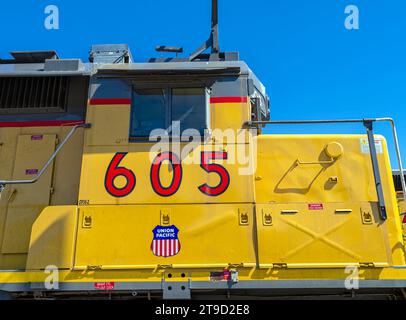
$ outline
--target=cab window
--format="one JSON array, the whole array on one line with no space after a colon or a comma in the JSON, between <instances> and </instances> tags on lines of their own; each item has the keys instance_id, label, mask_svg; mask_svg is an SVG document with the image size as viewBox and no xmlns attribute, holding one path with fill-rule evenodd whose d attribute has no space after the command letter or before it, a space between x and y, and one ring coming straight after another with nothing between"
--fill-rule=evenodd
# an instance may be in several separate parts
<instances>
[{"instance_id":1,"label":"cab window","mask_svg":"<svg viewBox=\"0 0 406 320\"><path fill-rule=\"evenodd\" d=\"M166 128L166 121L165 117L166 109L165 89L137 89L133 91L132 105L130 137L148 137L151 131L157 128Z\"/></svg>"},{"instance_id":2,"label":"cab window","mask_svg":"<svg viewBox=\"0 0 406 320\"><path fill-rule=\"evenodd\" d=\"M206 97L204 88L178 88L172 89L171 102L171 120L180 122L180 133L190 128L196 129L200 132L206 128Z\"/></svg>"},{"instance_id":3,"label":"cab window","mask_svg":"<svg viewBox=\"0 0 406 320\"><path fill-rule=\"evenodd\" d=\"M198 131L202 134L207 127L207 91L204 87L189 88L160 87L162 88L134 88L133 92L131 112L130 137L132 141L142 138L148 138L151 132L156 129L163 129L167 130L170 136L182 135L183 131L189 129L194 129ZM172 122L178 122L179 130L175 129Z\"/></svg>"}]
</instances>

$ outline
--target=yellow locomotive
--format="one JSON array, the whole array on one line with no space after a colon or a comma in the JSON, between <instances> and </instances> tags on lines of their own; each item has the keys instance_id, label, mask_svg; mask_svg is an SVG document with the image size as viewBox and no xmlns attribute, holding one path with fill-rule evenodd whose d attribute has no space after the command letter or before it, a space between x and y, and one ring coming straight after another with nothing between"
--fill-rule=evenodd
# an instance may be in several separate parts
<instances>
[{"instance_id":1,"label":"yellow locomotive","mask_svg":"<svg viewBox=\"0 0 406 320\"><path fill-rule=\"evenodd\" d=\"M402 225L385 137L373 134L373 124L377 121L391 121L397 146L396 131L392 119L296 121L270 121L269 100L264 87L238 53L220 51L217 38L217 1L213 1L212 34L202 47L186 58L151 59L144 63L134 63L127 45L96 45L92 47L89 64L76 59L60 59L55 52L12 52L13 59L0 61L0 298L43 297L117 296L180 299L216 295L227 297L306 295L402 295L406 286L406 266ZM366 128L366 135L273 135L261 133L265 125L358 122ZM182 48L158 47L158 51L181 52ZM404 192L404 176L399 174L399 185ZM203 53L211 47L211 53Z\"/></svg>"}]
</instances>

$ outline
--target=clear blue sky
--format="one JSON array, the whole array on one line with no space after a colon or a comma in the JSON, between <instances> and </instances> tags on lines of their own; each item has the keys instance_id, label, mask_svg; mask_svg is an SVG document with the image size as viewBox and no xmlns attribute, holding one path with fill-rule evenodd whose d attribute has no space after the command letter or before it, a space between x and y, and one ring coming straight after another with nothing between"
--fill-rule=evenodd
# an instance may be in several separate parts
<instances>
[{"instance_id":1,"label":"clear blue sky","mask_svg":"<svg viewBox=\"0 0 406 320\"><path fill-rule=\"evenodd\" d=\"M274 120L289 119L355 118L388 116L396 119L405 162L406 160L406 49L406 2L402 0L220 0L220 43L223 50L240 52L242 59L246 61L266 86L272 102L271 116ZM182 45L188 54L199 46L208 36L210 19L210 0L143 0L98 1L50 0L24 0L20 1L3 1L0 13L1 41L0 56L4 58L10 50L26 50L55 49L64 58L79 57L86 61L91 44L102 43L129 43L135 60L142 61L148 57L155 56L154 47L159 44ZM334 126L325 127L279 128L266 129L269 132L349 132L354 133L363 132L362 127L352 125L343 128ZM51 4L58 5L60 12L60 29L48 31L44 27L44 8ZM357 5L360 11L360 29L351 31L344 29L345 7L351 4ZM377 131L390 138L390 132L386 125L378 125ZM392 162L396 168L395 155L391 152Z\"/></svg>"}]
</instances>

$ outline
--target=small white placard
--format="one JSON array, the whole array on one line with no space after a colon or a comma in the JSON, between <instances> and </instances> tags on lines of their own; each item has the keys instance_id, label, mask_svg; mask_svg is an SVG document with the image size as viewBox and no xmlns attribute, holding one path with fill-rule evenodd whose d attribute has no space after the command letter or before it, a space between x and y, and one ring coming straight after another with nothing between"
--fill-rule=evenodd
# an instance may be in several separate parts
<instances>
[{"instance_id":1,"label":"small white placard","mask_svg":"<svg viewBox=\"0 0 406 320\"><path fill-rule=\"evenodd\" d=\"M369 154L370 152L369 143L367 138L361 138L360 140L361 152L366 154L367 153ZM376 151L378 154L382 154L383 152L383 147L382 140L380 139L375 139L375 145Z\"/></svg>"}]
</instances>

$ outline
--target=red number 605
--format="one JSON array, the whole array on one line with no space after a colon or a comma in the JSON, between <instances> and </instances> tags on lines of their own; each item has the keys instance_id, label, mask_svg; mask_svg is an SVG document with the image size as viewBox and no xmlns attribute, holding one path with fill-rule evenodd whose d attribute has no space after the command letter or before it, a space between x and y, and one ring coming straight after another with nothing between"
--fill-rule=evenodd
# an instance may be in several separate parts
<instances>
[{"instance_id":1,"label":"red number 605","mask_svg":"<svg viewBox=\"0 0 406 320\"><path fill-rule=\"evenodd\" d=\"M173 152L164 152L157 155L152 164L150 174L151 185L155 193L163 197L168 197L173 195L179 190L182 180L182 167L180 159ZM123 167L119 167L119 165L127 153L117 153L113 158L109 164L105 178L105 187L108 193L113 196L119 198L128 196L134 190L136 183L136 178L134 173L129 169ZM197 187L199 191L208 196L219 196L225 192L228 188L230 183L230 176L225 167L211 162L215 160L227 160L228 156L227 152L201 152L201 168L209 174L214 173L218 175L220 179L219 183L215 186L211 186L206 183ZM170 185L166 187L162 185L159 177L161 165L165 161L169 161L173 169L173 176ZM115 184L115 179L120 176L126 178L126 183L122 188L118 188Z\"/></svg>"}]
</instances>

